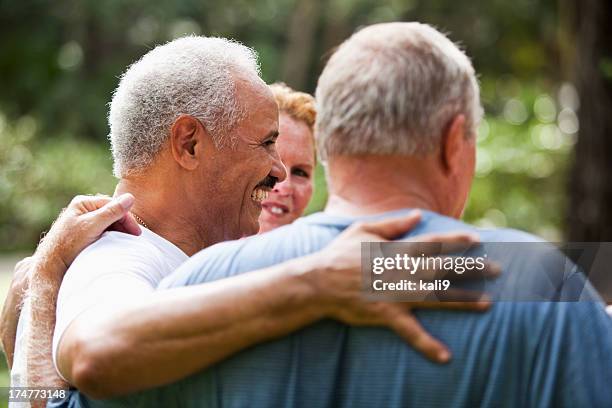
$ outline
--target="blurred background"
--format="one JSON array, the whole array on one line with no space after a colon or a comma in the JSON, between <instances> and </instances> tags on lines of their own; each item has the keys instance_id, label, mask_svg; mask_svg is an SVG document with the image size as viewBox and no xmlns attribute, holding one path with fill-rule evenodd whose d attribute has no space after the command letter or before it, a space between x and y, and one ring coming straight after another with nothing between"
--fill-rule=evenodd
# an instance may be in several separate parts
<instances>
[{"instance_id":1,"label":"blurred background","mask_svg":"<svg viewBox=\"0 0 612 408\"><path fill-rule=\"evenodd\" d=\"M41 234L76 193L113 193L114 181L107 138L106 108L121 72L155 45L189 33L234 38L258 50L264 79L268 82L283 81L297 89L313 93L319 74L331 50L361 26L378 22L417 20L435 25L466 50L479 74L485 117L479 130L477 174L465 219L482 227L511 227L526 230L552 241L612 241L612 183L607 179L612 173L612 28L608 22L612 12L610 0L461 0L267 0L85 1L0 0L0 301L4 296L15 261L33 250ZM317 170L316 192L307 212L321 210L327 196L321 168ZM6 368L0 374L0 386L7 382Z\"/></svg>"}]
</instances>

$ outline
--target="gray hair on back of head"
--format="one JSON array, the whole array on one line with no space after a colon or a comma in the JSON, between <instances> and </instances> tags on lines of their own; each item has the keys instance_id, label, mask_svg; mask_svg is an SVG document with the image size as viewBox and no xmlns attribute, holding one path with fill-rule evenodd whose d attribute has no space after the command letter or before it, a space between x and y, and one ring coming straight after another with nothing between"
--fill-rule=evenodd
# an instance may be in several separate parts
<instances>
[{"instance_id":1,"label":"gray hair on back of head","mask_svg":"<svg viewBox=\"0 0 612 408\"><path fill-rule=\"evenodd\" d=\"M335 155L390 154L421 155L434 152L445 129L455 115L464 113L466 136L474 136L482 115L478 85L473 67L468 57L444 35L429 25L418 23L387 23L370 26L354 34L340 46L330 58L319 79L316 92L317 114L316 130L319 153L324 161L329 157Z\"/></svg>"},{"instance_id":2,"label":"gray hair on back of head","mask_svg":"<svg viewBox=\"0 0 612 408\"><path fill-rule=\"evenodd\" d=\"M114 163L114 176L123 177L137 173L151 164L169 137L172 124L182 114L190 115L200 120L218 148L232 143L230 133L246 114L237 100L235 76L238 72L259 77L259 68L255 51L237 42L222 38L195 36L186 36L156 47L130 66L122 76L111 101L108 119L110 130L109 136Z\"/></svg>"}]
</instances>

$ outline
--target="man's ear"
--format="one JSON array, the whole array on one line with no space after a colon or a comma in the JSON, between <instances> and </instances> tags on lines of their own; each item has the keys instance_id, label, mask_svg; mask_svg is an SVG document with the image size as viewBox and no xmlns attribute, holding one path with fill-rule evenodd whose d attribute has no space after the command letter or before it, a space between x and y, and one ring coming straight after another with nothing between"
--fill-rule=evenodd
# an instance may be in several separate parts
<instances>
[{"instance_id":1,"label":"man's ear","mask_svg":"<svg viewBox=\"0 0 612 408\"><path fill-rule=\"evenodd\" d=\"M447 126L441 140L440 153L440 159L444 172L449 175L455 173L463 165L464 153L466 148L465 121L465 117L462 113L455 116Z\"/></svg>"},{"instance_id":2,"label":"man's ear","mask_svg":"<svg viewBox=\"0 0 612 408\"><path fill-rule=\"evenodd\" d=\"M200 122L192 116L188 115L181 115L173 124L170 131L170 135L171 151L174 159L179 165L188 170L193 170L197 168L201 159L200 155L204 152L204 138L208 137L206 131Z\"/></svg>"}]
</instances>

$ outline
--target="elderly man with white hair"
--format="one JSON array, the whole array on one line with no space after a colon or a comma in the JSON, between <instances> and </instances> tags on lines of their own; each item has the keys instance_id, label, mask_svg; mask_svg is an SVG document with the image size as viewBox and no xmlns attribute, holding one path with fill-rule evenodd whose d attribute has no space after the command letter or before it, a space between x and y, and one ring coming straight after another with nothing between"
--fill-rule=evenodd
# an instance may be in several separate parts
<instances>
[{"instance_id":1,"label":"elderly man with white hair","mask_svg":"<svg viewBox=\"0 0 612 408\"><path fill-rule=\"evenodd\" d=\"M13 378L28 386L73 385L95 397L110 396L166 384L192 374L254 344L278 337L326 317L357 325L386 326L398 332L410 344L436 362L447 362L450 356L446 348L426 333L409 311L418 304L372 303L360 298L360 241L392 239L405 233L420 220L414 213L394 219L357 225L321 252L262 269L258 272L210 284L156 291L159 282L195 253L216 243L257 233L262 200L274 183L286 177L274 145L278 134L278 107L269 89L260 78L254 52L243 45L221 38L185 37L153 49L124 73L110 105L109 123L115 173L119 180L115 195L133 197L132 215L141 225L141 236L109 232L77 256L64 277L64 269L46 273L41 265L34 269L38 274L30 278L32 295L22 318L25 342L16 353L16 360L25 365L13 367ZM427 239L445 242L473 243L473 234L458 233L430 235ZM485 301L454 306L471 310L483 310L489 305ZM255 266L258 257L272 256L271 250L263 249L249 260ZM70 230L55 241L74 240ZM51 263L47 256L38 263Z\"/></svg>"},{"instance_id":2,"label":"elderly man with white hair","mask_svg":"<svg viewBox=\"0 0 612 408\"><path fill-rule=\"evenodd\" d=\"M504 267L501 280L519 277L523 286L550 294L550 281L540 279L542 273L563 283L572 282L566 294L579 296L582 302L499 302L485 315L422 310L418 315L425 326L448 344L455 357L448 365L436 365L405 345L395 333L383 328L350 327L335 321L322 321L281 339L258 345L175 384L112 401L93 401L81 396L76 400L91 407L128 405L205 407L222 406L394 407L557 406L609 406L612 399L612 324L595 292L577 271L567 276L553 270L535 270L542 266L515 253ZM317 127L319 152L326 162L330 198L325 211L260 236L216 245L197 254L160 284L165 289L210 282L217 283L256 273L246 273L322 249L354 222L394 216L420 207L424 220L409 234L469 229L485 242L524 242L532 246L541 240L523 232L511 230L481 230L459 221L469 192L475 165L476 128L481 114L478 86L470 60L446 37L429 26L417 23L391 23L366 27L344 42L329 60L319 80L316 94L318 107Z\"/></svg>"}]
</instances>

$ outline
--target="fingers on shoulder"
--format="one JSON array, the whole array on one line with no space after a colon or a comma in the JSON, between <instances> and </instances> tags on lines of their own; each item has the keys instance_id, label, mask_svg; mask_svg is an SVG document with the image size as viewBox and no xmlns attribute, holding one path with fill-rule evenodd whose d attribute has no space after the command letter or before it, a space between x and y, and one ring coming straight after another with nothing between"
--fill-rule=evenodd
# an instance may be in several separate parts
<instances>
[{"instance_id":1,"label":"fingers on shoulder","mask_svg":"<svg viewBox=\"0 0 612 408\"><path fill-rule=\"evenodd\" d=\"M78 195L73 198L70 203L68 207L76 210L80 210L86 212L93 211L103 206L112 200L112 198L106 195L98 194L96 195Z\"/></svg>"},{"instance_id":2,"label":"fingers on shoulder","mask_svg":"<svg viewBox=\"0 0 612 408\"><path fill-rule=\"evenodd\" d=\"M421 215L420 211L413 211L410 213L402 216L392 217L374 221L361 221L354 224L356 229L366 233L374 234L378 236L382 239L388 240L395 239L407 233L419 223L421 219Z\"/></svg>"}]
</instances>

